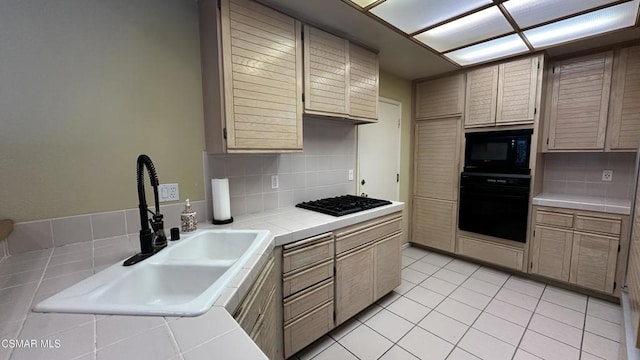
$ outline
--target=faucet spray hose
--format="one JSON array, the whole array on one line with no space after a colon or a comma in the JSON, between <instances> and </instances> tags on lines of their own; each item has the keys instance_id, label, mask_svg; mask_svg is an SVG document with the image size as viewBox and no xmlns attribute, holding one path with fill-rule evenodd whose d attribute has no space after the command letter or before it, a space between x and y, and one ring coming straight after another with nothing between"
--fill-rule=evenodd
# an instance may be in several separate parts
<instances>
[{"instance_id":1,"label":"faucet spray hose","mask_svg":"<svg viewBox=\"0 0 640 360\"><path fill-rule=\"evenodd\" d=\"M146 167L149 173L150 181L154 189L154 196L156 213L159 213L158 188L158 181L156 169L151 160L147 155L142 154L137 159L137 186L139 201L139 210L141 225L141 237L145 234L150 237L149 220L147 212L148 210L144 186L144 168Z\"/></svg>"}]
</instances>

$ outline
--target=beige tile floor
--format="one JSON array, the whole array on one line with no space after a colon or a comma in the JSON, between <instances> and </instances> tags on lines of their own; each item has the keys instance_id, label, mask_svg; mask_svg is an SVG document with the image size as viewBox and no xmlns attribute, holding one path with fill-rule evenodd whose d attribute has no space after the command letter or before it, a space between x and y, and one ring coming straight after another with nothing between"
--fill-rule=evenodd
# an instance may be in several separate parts
<instances>
[{"instance_id":1,"label":"beige tile floor","mask_svg":"<svg viewBox=\"0 0 640 360\"><path fill-rule=\"evenodd\" d=\"M618 359L622 330L622 312L618 305L446 256L410 247L403 250L402 265L402 284L392 293L297 354L292 358L303 360L363 359L400 360L409 359L440 360L527 360Z\"/></svg>"}]
</instances>

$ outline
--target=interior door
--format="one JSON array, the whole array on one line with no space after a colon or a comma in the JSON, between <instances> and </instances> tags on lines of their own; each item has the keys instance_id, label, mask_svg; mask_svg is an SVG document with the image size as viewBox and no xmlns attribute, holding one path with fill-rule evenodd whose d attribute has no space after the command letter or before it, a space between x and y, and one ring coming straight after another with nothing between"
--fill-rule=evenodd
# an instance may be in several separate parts
<instances>
[{"instance_id":1,"label":"interior door","mask_svg":"<svg viewBox=\"0 0 640 360\"><path fill-rule=\"evenodd\" d=\"M358 178L357 194L374 198L397 201L399 197L400 145L400 133L401 103L390 99L379 98L379 118L377 123L358 125Z\"/></svg>"}]
</instances>

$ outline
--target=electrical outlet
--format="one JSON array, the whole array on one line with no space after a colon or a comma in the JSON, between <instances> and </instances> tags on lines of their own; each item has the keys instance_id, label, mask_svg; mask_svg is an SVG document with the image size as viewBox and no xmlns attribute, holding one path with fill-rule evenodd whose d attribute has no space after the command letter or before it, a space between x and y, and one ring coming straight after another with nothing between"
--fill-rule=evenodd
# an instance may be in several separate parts
<instances>
[{"instance_id":1,"label":"electrical outlet","mask_svg":"<svg viewBox=\"0 0 640 360\"><path fill-rule=\"evenodd\" d=\"M613 174L613 170L603 170L602 177L602 181L608 181L608 182L612 181Z\"/></svg>"},{"instance_id":2,"label":"electrical outlet","mask_svg":"<svg viewBox=\"0 0 640 360\"><path fill-rule=\"evenodd\" d=\"M159 199L160 202L178 201L180 200L179 193L179 183L171 183L169 184L162 184L158 185Z\"/></svg>"},{"instance_id":3,"label":"electrical outlet","mask_svg":"<svg viewBox=\"0 0 640 360\"><path fill-rule=\"evenodd\" d=\"M353 181L354 177L354 173L353 169L349 169L348 172L348 179L349 181Z\"/></svg>"},{"instance_id":4,"label":"electrical outlet","mask_svg":"<svg viewBox=\"0 0 640 360\"><path fill-rule=\"evenodd\" d=\"M278 189L279 187L279 179L278 175L272 175L271 178L271 188L274 189Z\"/></svg>"}]
</instances>

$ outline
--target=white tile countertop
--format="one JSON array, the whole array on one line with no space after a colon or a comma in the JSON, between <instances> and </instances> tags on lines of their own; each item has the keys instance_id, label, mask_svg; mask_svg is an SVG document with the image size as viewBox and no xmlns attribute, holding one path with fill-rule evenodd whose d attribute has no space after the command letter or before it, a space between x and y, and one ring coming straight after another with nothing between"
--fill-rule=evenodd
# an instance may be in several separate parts
<instances>
[{"instance_id":1,"label":"white tile countertop","mask_svg":"<svg viewBox=\"0 0 640 360\"><path fill-rule=\"evenodd\" d=\"M544 192L534 197L532 203L534 205L566 208L580 210L594 211L625 215L630 215L631 209L631 201L628 199L620 199L581 195L574 195L551 193Z\"/></svg>"},{"instance_id":2,"label":"white tile countertop","mask_svg":"<svg viewBox=\"0 0 640 360\"><path fill-rule=\"evenodd\" d=\"M202 316L194 317L129 316L80 314L36 313L29 310L38 302L139 251L138 235L131 235L90 241L16 255L0 261L0 359L113 359L134 358L139 360L150 359L177 359L194 360L211 358L212 354L221 359L267 359L231 316L255 279L274 247L399 211L405 207L403 203L393 201L393 204L341 217L335 217L293 207L284 208L257 214L240 216L231 224L220 226L199 223L199 229L268 229L273 235L253 255L247 264L229 284L211 309Z\"/></svg>"}]
</instances>

